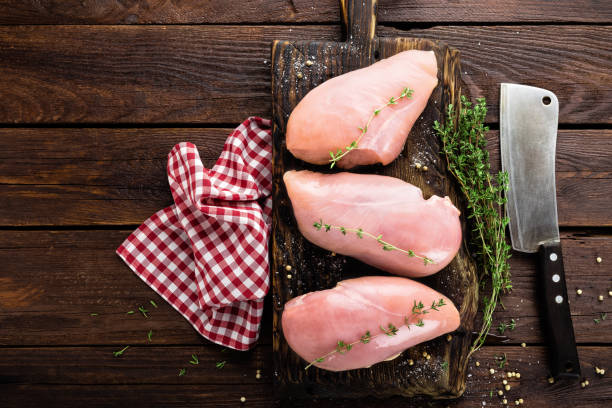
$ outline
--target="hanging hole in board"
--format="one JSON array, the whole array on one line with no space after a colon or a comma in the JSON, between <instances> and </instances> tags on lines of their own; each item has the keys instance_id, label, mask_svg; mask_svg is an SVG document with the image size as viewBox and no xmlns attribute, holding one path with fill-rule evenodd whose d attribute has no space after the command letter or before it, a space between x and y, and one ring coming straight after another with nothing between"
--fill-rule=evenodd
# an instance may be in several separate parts
<instances>
[{"instance_id":1,"label":"hanging hole in board","mask_svg":"<svg viewBox=\"0 0 612 408\"><path fill-rule=\"evenodd\" d=\"M380 57L380 54L378 50L376 50L374 54L374 57L376 61L378 61Z\"/></svg>"},{"instance_id":2,"label":"hanging hole in board","mask_svg":"<svg viewBox=\"0 0 612 408\"><path fill-rule=\"evenodd\" d=\"M551 98L548 96L544 96L542 99L542 103L545 105L550 105L551 101Z\"/></svg>"}]
</instances>

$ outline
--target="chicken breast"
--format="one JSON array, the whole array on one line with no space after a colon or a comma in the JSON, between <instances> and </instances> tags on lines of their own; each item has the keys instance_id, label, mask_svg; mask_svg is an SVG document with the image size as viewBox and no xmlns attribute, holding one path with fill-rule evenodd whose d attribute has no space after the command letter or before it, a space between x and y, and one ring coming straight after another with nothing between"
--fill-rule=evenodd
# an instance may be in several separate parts
<instances>
[{"instance_id":1,"label":"chicken breast","mask_svg":"<svg viewBox=\"0 0 612 408\"><path fill-rule=\"evenodd\" d=\"M330 152L343 150L361 136L360 127L364 127L375 110L385 106L392 96L398 99L405 87L413 90L411 97L401 98L397 103L384 108L372 120L357 147L336 163L339 167L348 169L358 165L365 165L377 163L388 164L398 156L414 123L424 109L431 94L437 83L437 63L433 51L409 50L382 60L368 67L353 71L328 80L312 90L300 101L291 114L287 124L286 139L287 148L296 157L312 164L329 164Z\"/></svg>"},{"instance_id":2,"label":"chicken breast","mask_svg":"<svg viewBox=\"0 0 612 408\"><path fill-rule=\"evenodd\" d=\"M419 188L394 177L350 173L324 174L308 171L287 171L283 177L299 229L306 239L318 246L340 254L351 256L385 271L403 276L420 277L436 273L450 263L460 247L462 235L458 209L453 205L448 197L433 196L425 201ZM426 263L424 257L432 261Z\"/></svg>"},{"instance_id":3,"label":"chicken breast","mask_svg":"<svg viewBox=\"0 0 612 408\"><path fill-rule=\"evenodd\" d=\"M331 371L340 371L367 367L398 355L408 348L457 329L460 323L459 312L449 299L427 286L406 278L396 277L370 276L339 282L335 288L306 294L293 299L286 303L282 316L282 329L289 346L309 364ZM339 347L341 352L333 352Z\"/></svg>"}]
</instances>

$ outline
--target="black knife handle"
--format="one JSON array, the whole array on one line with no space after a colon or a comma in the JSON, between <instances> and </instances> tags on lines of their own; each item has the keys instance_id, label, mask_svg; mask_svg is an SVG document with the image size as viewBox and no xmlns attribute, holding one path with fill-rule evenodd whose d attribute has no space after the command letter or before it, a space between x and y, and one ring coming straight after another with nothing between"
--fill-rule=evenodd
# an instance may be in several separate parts
<instances>
[{"instance_id":1,"label":"black knife handle","mask_svg":"<svg viewBox=\"0 0 612 408\"><path fill-rule=\"evenodd\" d=\"M580 378L580 367L571 317L564 271L561 242L548 242L540 246L539 254L540 270L540 284L543 295L545 313L543 317L545 330L550 342L550 363L552 375L556 378L561 377Z\"/></svg>"}]
</instances>

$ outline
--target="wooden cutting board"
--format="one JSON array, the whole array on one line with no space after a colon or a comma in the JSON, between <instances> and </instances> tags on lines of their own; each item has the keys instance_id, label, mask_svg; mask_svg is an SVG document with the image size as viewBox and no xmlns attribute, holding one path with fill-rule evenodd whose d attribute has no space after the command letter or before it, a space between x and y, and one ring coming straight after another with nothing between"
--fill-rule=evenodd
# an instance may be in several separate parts
<instances>
[{"instance_id":1,"label":"wooden cutting board","mask_svg":"<svg viewBox=\"0 0 612 408\"><path fill-rule=\"evenodd\" d=\"M457 104L461 89L459 52L439 42L414 38L376 38L375 33L376 0L348 0L340 1L347 42L274 41L272 52L273 138L273 162L274 202L271 250L271 269L273 292L273 343L276 385L280 397L338 396L355 397L366 395L427 395L437 398L450 398L460 396L465 388L468 354L477 306L477 282L474 263L464 243L452 263L439 273L421 281L451 298L460 311L462 324L449 341L446 335L407 350L394 360L377 364L370 368L337 373L321 370L315 367L305 370L307 363L291 350L283 336L280 322L284 304L292 298L313 291L331 288L344 279L367 275L387 275L381 271L348 257L335 255L306 241L298 230L282 178L285 171L295 169L308 169L322 172L337 171L324 166L313 166L295 158L286 150L285 139L286 124L292 110L306 93L329 78L372 64L377 60L408 49L434 50L437 59L439 84L434 90L426 108L414 126L401 156L388 166L369 166L356 171L397 177L421 188L426 198L432 195L447 196L466 214L464 204L440 154L441 148L439 139L432 128L434 120L442 120L444 107L451 103ZM428 167L428 171L417 170L415 162ZM425 351L431 355L429 361L422 356ZM465 217L462 217L466 237Z\"/></svg>"}]
</instances>

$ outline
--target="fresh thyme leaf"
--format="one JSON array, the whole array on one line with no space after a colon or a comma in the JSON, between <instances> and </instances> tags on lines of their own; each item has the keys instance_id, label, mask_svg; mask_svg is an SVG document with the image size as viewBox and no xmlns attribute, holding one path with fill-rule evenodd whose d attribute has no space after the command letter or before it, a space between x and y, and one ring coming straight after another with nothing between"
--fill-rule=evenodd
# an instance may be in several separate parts
<instances>
[{"instance_id":1,"label":"fresh thyme leaf","mask_svg":"<svg viewBox=\"0 0 612 408\"><path fill-rule=\"evenodd\" d=\"M424 323L422 319L419 319L417 323L416 324L417 327L423 327L424 325Z\"/></svg>"},{"instance_id":2,"label":"fresh thyme leaf","mask_svg":"<svg viewBox=\"0 0 612 408\"><path fill-rule=\"evenodd\" d=\"M346 347L348 346L344 341L340 340L337 343L336 350L338 353L343 354L350 350L350 349Z\"/></svg>"},{"instance_id":3,"label":"fresh thyme leaf","mask_svg":"<svg viewBox=\"0 0 612 408\"><path fill-rule=\"evenodd\" d=\"M449 362L445 361L443 362L442 362L441 366L443 370L443 371L447 371L448 369L448 363Z\"/></svg>"},{"instance_id":4,"label":"fresh thyme leaf","mask_svg":"<svg viewBox=\"0 0 612 408\"><path fill-rule=\"evenodd\" d=\"M114 357L118 357L122 355L130 346L125 346L124 348L118 351L113 352Z\"/></svg>"},{"instance_id":5,"label":"fresh thyme leaf","mask_svg":"<svg viewBox=\"0 0 612 408\"><path fill-rule=\"evenodd\" d=\"M483 324L473 344L470 355L483 345L492 324L492 315L498 304L501 294L512 289L508 260L510 256L510 245L506 243L505 230L510 220L504 216L503 207L506 201L505 194L508 187L508 175L504 171L492 176L488 152L486 148L486 134L489 129L484 124L487 112L485 98L476 99L476 104L472 104L463 94L460 99L461 105L458 110L453 105L449 105L444 123L434 122L434 129L440 137L449 172L453 175L466 199L469 212L468 217L471 223L472 237L478 264L481 287L484 288L486 279L491 281L491 294L480 293L483 300Z\"/></svg>"},{"instance_id":6,"label":"fresh thyme leaf","mask_svg":"<svg viewBox=\"0 0 612 408\"><path fill-rule=\"evenodd\" d=\"M507 362L507 358L506 353L503 353L503 356L496 357L499 361L499 367L501 370L505 366Z\"/></svg>"},{"instance_id":7,"label":"fresh thyme leaf","mask_svg":"<svg viewBox=\"0 0 612 408\"><path fill-rule=\"evenodd\" d=\"M511 319L510 323L507 323L501 322L497 328L500 334L504 334L504 333L507 329L511 331L513 331L514 330L516 326L516 322L515 319Z\"/></svg>"},{"instance_id":8,"label":"fresh thyme leaf","mask_svg":"<svg viewBox=\"0 0 612 408\"><path fill-rule=\"evenodd\" d=\"M352 150L358 147L358 143L360 142L362 137L368 132L368 128L374 117L378 116L383 109L391 105L396 105L398 101L404 98L411 98L413 94L414 90L404 87L399 97L391 97L388 102L384 105L380 107L375 109L370 116L366 124L362 127L358 127L361 133L357 139L351 142L350 146L347 146L344 152L340 149L338 149L337 153L329 152L331 159L329 160L330 168L334 167L336 163Z\"/></svg>"},{"instance_id":9,"label":"fresh thyme leaf","mask_svg":"<svg viewBox=\"0 0 612 408\"><path fill-rule=\"evenodd\" d=\"M226 365L226 361L221 361L216 363L216 367L217 369L221 369Z\"/></svg>"},{"instance_id":10,"label":"fresh thyme leaf","mask_svg":"<svg viewBox=\"0 0 612 408\"><path fill-rule=\"evenodd\" d=\"M607 313L602 313L604 312L600 313L601 320L606 320L607 317Z\"/></svg>"},{"instance_id":11,"label":"fresh thyme leaf","mask_svg":"<svg viewBox=\"0 0 612 408\"><path fill-rule=\"evenodd\" d=\"M397 333L399 329L395 326L393 324L389 323L387 328L386 329L382 326L380 326L381 331L386 335L389 336L395 336Z\"/></svg>"},{"instance_id":12,"label":"fresh thyme leaf","mask_svg":"<svg viewBox=\"0 0 612 408\"><path fill-rule=\"evenodd\" d=\"M371 336L370 331L367 331L365 335L361 336L361 337L360 341L365 344L369 343L371 338Z\"/></svg>"},{"instance_id":13,"label":"fresh thyme leaf","mask_svg":"<svg viewBox=\"0 0 612 408\"><path fill-rule=\"evenodd\" d=\"M596 323L594 324L599 324L600 323L600 319L595 318L592 320Z\"/></svg>"},{"instance_id":14,"label":"fresh thyme leaf","mask_svg":"<svg viewBox=\"0 0 612 408\"><path fill-rule=\"evenodd\" d=\"M199 361L196 355L194 354L192 354L192 359L193 360L189 361L192 365L198 365L199 363Z\"/></svg>"},{"instance_id":15,"label":"fresh thyme leaf","mask_svg":"<svg viewBox=\"0 0 612 408\"><path fill-rule=\"evenodd\" d=\"M90 313L90 316L94 317L99 315L97 314L99 313Z\"/></svg>"},{"instance_id":16,"label":"fresh thyme leaf","mask_svg":"<svg viewBox=\"0 0 612 408\"><path fill-rule=\"evenodd\" d=\"M324 358L322 357L317 359L316 358L316 362L320 362L319 363L324 361Z\"/></svg>"},{"instance_id":17,"label":"fresh thyme leaf","mask_svg":"<svg viewBox=\"0 0 612 408\"><path fill-rule=\"evenodd\" d=\"M149 317L147 313L148 313L148 310L143 307L144 306L139 306L138 310L139 310L144 317L147 318Z\"/></svg>"},{"instance_id":18,"label":"fresh thyme leaf","mask_svg":"<svg viewBox=\"0 0 612 408\"><path fill-rule=\"evenodd\" d=\"M148 341L151 342L152 340L153 331L151 330L150 329L147 335Z\"/></svg>"},{"instance_id":19,"label":"fresh thyme leaf","mask_svg":"<svg viewBox=\"0 0 612 408\"><path fill-rule=\"evenodd\" d=\"M131 310L127 312L125 313L127 314L132 314L136 313L132 310Z\"/></svg>"},{"instance_id":20,"label":"fresh thyme leaf","mask_svg":"<svg viewBox=\"0 0 612 408\"><path fill-rule=\"evenodd\" d=\"M157 303L152 300L150 300L150 304L155 308L158 308Z\"/></svg>"},{"instance_id":21,"label":"fresh thyme leaf","mask_svg":"<svg viewBox=\"0 0 612 408\"><path fill-rule=\"evenodd\" d=\"M181 377L179 376L184 376L186 374L186 370L185 368L181 368L180 367L178 376Z\"/></svg>"},{"instance_id":22,"label":"fresh thyme leaf","mask_svg":"<svg viewBox=\"0 0 612 408\"><path fill-rule=\"evenodd\" d=\"M514 318L512 318L510 323L509 326L510 331L513 331L514 330L516 326L516 322Z\"/></svg>"}]
</instances>

